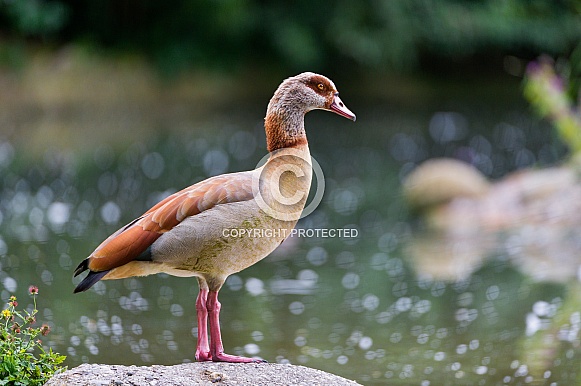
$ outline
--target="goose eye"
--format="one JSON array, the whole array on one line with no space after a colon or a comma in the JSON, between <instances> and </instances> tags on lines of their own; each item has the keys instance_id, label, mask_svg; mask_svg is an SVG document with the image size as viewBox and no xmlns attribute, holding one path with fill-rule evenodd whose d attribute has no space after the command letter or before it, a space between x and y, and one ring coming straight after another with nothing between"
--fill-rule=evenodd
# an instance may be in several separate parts
<instances>
[{"instance_id":1,"label":"goose eye","mask_svg":"<svg viewBox=\"0 0 581 386\"><path fill-rule=\"evenodd\" d=\"M324 85L321 83L320 82L317 86L319 90L322 90L320 91L324 90Z\"/></svg>"}]
</instances>

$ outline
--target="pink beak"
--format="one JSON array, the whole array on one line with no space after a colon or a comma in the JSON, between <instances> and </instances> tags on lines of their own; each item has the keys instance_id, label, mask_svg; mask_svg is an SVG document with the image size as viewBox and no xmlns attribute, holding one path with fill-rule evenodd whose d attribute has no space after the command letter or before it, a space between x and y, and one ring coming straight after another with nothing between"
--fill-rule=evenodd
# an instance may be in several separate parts
<instances>
[{"instance_id":1,"label":"pink beak","mask_svg":"<svg viewBox=\"0 0 581 386\"><path fill-rule=\"evenodd\" d=\"M330 106L329 109L337 114L352 120L355 121L356 119L356 115L348 109L339 97L338 93L335 93L333 101Z\"/></svg>"}]
</instances>

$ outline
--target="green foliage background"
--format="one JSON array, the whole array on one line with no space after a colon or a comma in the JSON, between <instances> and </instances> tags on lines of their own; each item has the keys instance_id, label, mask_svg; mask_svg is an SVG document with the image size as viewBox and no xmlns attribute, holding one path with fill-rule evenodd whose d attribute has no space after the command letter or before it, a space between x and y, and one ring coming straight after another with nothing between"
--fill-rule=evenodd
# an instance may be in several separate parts
<instances>
[{"instance_id":1,"label":"green foliage background","mask_svg":"<svg viewBox=\"0 0 581 386\"><path fill-rule=\"evenodd\" d=\"M154 0L2 0L0 4L0 36L6 38L48 41L55 43L82 42L111 49L145 54L165 71L174 72L193 67L209 67L229 70L249 66L282 66L286 70L350 67L364 71L371 69L387 72L395 70L412 72L423 66L433 66L451 59L484 64L508 52L532 58L540 53L566 56L581 39L581 2L574 0L345 0L334 1L312 0L285 1L233 0L211 0L162 2Z\"/></svg>"}]
</instances>

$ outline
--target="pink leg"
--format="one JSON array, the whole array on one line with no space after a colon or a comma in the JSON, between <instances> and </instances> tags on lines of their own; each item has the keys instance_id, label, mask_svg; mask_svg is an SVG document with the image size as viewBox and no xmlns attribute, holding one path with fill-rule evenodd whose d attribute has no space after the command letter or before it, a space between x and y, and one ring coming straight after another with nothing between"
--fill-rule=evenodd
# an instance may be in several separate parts
<instances>
[{"instance_id":1,"label":"pink leg","mask_svg":"<svg viewBox=\"0 0 581 386\"><path fill-rule=\"evenodd\" d=\"M218 299L218 291L209 291L207 304L207 308L209 315L209 319L211 343L210 351L212 360L216 362L242 362L246 363L253 362L265 362L263 361L245 357L226 354L224 352L219 322L219 316L221 305Z\"/></svg>"},{"instance_id":2,"label":"pink leg","mask_svg":"<svg viewBox=\"0 0 581 386\"><path fill-rule=\"evenodd\" d=\"M207 322L208 324L208 312L206 306L208 294L208 289L200 288L196 303L198 327L198 332L197 345L195 357L197 361L211 361L212 357L210 354L210 347L209 349Z\"/></svg>"}]
</instances>

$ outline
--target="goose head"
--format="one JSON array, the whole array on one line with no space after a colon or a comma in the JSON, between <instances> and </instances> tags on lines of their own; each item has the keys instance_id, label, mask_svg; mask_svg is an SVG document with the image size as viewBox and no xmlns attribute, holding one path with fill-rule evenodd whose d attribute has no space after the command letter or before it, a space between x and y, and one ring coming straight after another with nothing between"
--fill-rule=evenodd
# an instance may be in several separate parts
<instances>
[{"instance_id":1,"label":"goose head","mask_svg":"<svg viewBox=\"0 0 581 386\"><path fill-rule=\"evenodd\" d=\"M289 146L306 145L307 141L304 126L304 116L307 112L317 109L331 111L342 116L355 121L356 117L354 113L349 110L341 100L338 92L333 82L325 76L310 72L306 72L287 79L278 87L268 105L265 121L265 128L267 136L267 147L269 152Z\"/></svg>"},{"instance_id":2,"label":"goose head","mask_svg":"<svg viewBox=\"0 0 581 386\"><path fill-rule=\"evenodd\" d=\"M348 109L339 97L339 93L334 83L325 76L310 72L306 72L287 79L279 86L269 104L267 112L278 113L292 112L304 114L315 109L319 109L331 111L354 121L356 120L355 114Z\"/></svg>"}]
</instances>

